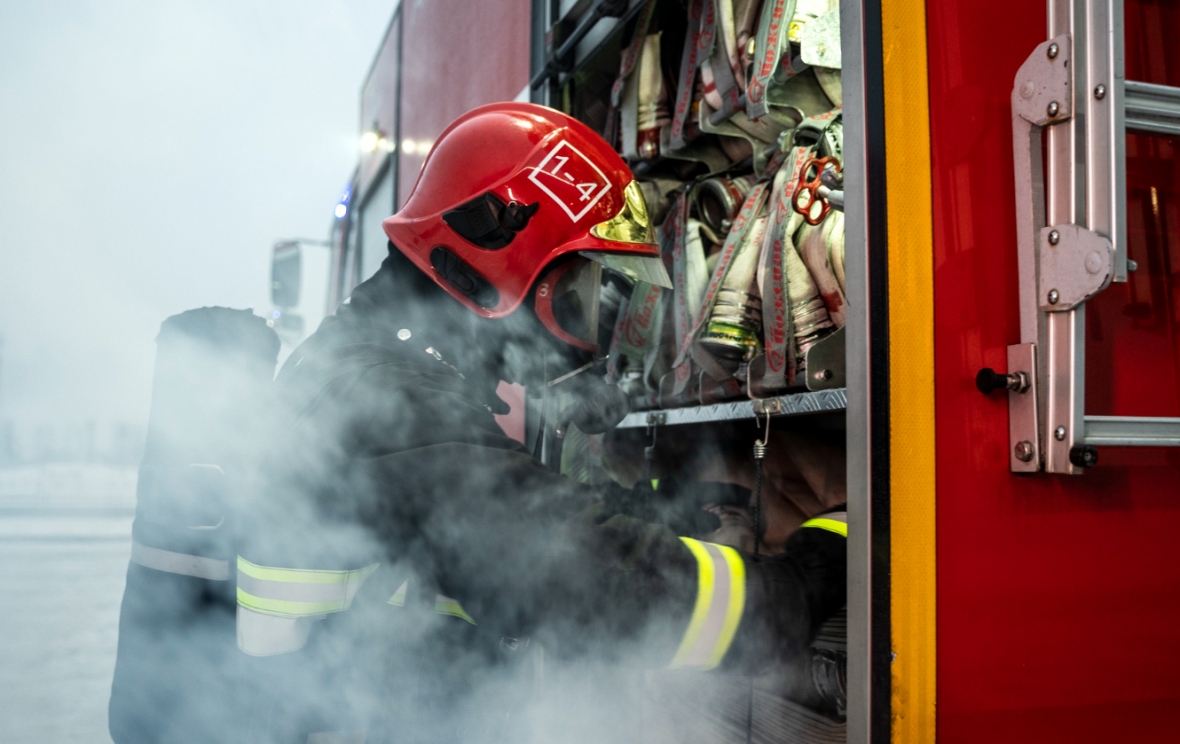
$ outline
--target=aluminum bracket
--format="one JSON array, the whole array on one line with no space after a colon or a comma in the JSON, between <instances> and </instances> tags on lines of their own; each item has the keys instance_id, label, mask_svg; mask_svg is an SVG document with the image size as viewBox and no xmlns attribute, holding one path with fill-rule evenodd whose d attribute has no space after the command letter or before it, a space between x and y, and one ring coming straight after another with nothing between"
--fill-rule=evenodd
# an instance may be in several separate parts
<instances>
[{"instance_id":1,"label":"aluminum bracket","mask_svg":"<svg viewBox=\"0 0 1180 744\"><path fill-rule=\"evenodd\" d=\"M1180 446L1180 418L1119 417L1115 416L1084 416L1085 427L1084 438L1085 444L1097 446Z\"/></svg>"},{"instance_id":2,"label":"aluminum bracket","mask_svg":"<svg viewBox=\"0 0 1180 744\"><path fill-rule=\"evenodd\" d=\"M1180 88L1133 81L1125 81L1125 125L1128 130L1168 136L1180 135Z\"/></svg>"},{"instance_id":3,"label":"aluminum bracket","mask_svg":"<svg viewBox=\"0 0 1180 744\"><path fill-rule=\"evenodd\" d=\"M1036 127L1070 119L1073 110L1072 77L1070 70L1071 44L1069 34L1062 34L1037 46L1020 68L1015 79L1012 98L1013 113Z\"/></svg>"},{"instance_id":4,"label":"aluminum bracket","mask_svg":"<svg viewBox=\"0 0 1180 744\"><path fill-rule=\"evenodd\" d=\"M1061 312L1071 310L1107 287L1112 280L1114 267L1114 252L1110 239L1091 230L1074 225L1065 224L1041 228L1039 236L1038 309L1044 312Z\"/></svg>"},{"instance_id":5,"label":"aluminum bracket","mask_svg":"<svg viewBox=\"0 0 1180 744\"><path fill-rule=\"evenodd\" d=\"M1014 344L1007 347L1008 374L1023 373L1029 382L1028 388L1008 390L1010 443L1009 454L1011 472L1017 473L1038 472L1041 468L1041 454L1039 442L1039 424L1038 417L1036 348L1035 344Z\"/></svg>"},{"instance_id":6,"label":"aluminum bracket","mask_svg":"<svg viewBox=\"0 0 1180 744\"><path fill-rule=\"evenodd\" d=\"M805 354L806 386L809 391L814 391L846 387L845 338L844 328L840 328L811 346Z\"/></svg>"}]
</instances>

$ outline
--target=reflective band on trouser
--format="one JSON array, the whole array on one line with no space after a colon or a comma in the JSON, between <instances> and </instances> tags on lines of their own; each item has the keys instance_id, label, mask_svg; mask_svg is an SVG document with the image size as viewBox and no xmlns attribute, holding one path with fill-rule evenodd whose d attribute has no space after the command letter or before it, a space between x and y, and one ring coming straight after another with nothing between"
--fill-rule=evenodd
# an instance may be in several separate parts
<instances>
[{"instance_id":1,"label":"reflective band on trouser","mask_svg":"<svg viewBox=\"0 0 1180 744\"><path fill-rule=\"evenodd\" d=\"M309 617L348 609L360 586L377 567L376 563L360 569L339 571L277 568L254 565L239 555L237 597L238 605L257 612L288 617Z\"/></svg>"},{"instance_id":2,"label":"reflective band on trouser","mask_svg":"<svg viewBox=\"0 0 1180 744\"><path fill-rule=\"evenodd\" d=\"M465 610L457 600L438 594L436 596L434 609L436 613L460 618L473 625L477 624L474 620ZM405 580L386 603L399 607L405 607L409 581Z\"/></svg>"},{"instance_id":3,"label":"reflective band on trouser","mask_svg":"<svg viewBox=\"0 0 1180 744\"><path fill-rule=\"evenodd\" d=\"M475 626L477 624L474 620L463 608L457 600L441 595L436 595L435 607L434 609L436 613L460 618Z\"/></svg>"},{"instance_id":4,"label":"reflective band on trouser","mask_svg":"<svg viewBox=\"0 0 1180 744\"><path fill-rule=\"evenodd\" d=\"M367 729L359 729L348 731L320 732L309 734L307 739L306 744L364 744L367 737Z\"/></svg>"},{"instance_id":5,"label":"reflective band on trouser","mask_svg":"<svg viewBox=\"0 0 1180 744\"><path fill-rule=\"evenodd\" d=\"M840 535L847 538L848 533L847 516L847 512L833 512L805 521L800 528L816 528L826 530Z\"/></svg>"},{"instance_id":6,"label":"reflective band on trouser","mask_svg":"<svg viewBox=\"0 0 1180 744\"><path fill-rule=\"evenodd\" d=\"M228 580L230 576L229 561L221 560L174 552L147 546L133 540L131 552L131 562L146 568L164 572L217 581Z\"/></svg>"},{"instance_id":7,"label":"reflective band on trouser","mask_svg":"<svg viewBox=\"0 0 1180 744\"><path fill-rule=\"evenodd\" d=\"M744 608L745 598L745 570L743 561L737 551L729 547L682 537L680 538L693 554L698 564L698 594L690 622L676 654L668 668L712 669L720 664L734 637Z\"/></svg>"}]
</instances>

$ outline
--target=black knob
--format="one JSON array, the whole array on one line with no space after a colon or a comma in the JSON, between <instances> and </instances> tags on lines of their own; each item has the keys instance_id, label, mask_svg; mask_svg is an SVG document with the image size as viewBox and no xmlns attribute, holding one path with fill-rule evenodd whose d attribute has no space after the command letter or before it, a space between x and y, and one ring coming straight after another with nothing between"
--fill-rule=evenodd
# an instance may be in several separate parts
<instances>
[{"instance_id":1,"label":"black knob","mask_svg":"<svg viewBox=\"0 0 1180 744\"><path fill-rule=\"evenodd\" d=\"M1070 462L1074 465L1081 468L1087 468L1094 467L1098 461L1098 451L1093 445L1076 445L1071 448L1069 455Z\"/></svg>"},{"instance_id":2,"label":"black knob","mask_svg":"<svg viewBox=\"0 0 1180 744\"><path fill-rule=\"evenodd\" d=\"M996 372L992 369L986 367L979 370L975 381L977 389L986 396L996 390L1007 389L1009 386L1009 375Z\"/></svg>"}]
</instances>

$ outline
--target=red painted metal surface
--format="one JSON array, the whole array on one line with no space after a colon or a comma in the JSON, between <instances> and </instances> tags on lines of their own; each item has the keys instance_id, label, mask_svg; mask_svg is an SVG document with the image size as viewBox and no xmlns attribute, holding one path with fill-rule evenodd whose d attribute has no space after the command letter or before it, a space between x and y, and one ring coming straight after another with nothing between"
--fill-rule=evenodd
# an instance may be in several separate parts
<instances>
[{"instance_id":1,"label":"red painted metal surface","mask_svg":"<svg viewBox=\"0 0 1180 744\"><path fill-rule=\"evenodd\" d=\"M938 730L940 742L1175 742L1180 734L1180 450L1102 448L1100 466L1079 477L1011 475L1007 466L1007 405L1004 396L984 397L973 386L974 373L983 366L1005 369L1005 346L1019 341L1013 174L1009 97L1014 74L1031 49L1047 36L1042 3L945 0L927 3L934 208L938 528ZM1129 145L1130 256L1141 266L1131 283L1108 290L1092 304L1088 329L1088 413L1180 415L1176 330L1180 325L1176 274L1180 269L1180 172L1172 141L1135 137ZM1180 85L1176 43L1163 45L1179 26L1175 6L1127 0L1128 78ZM906 205L891 195L890 219L904 219Z\"/></svg>"},{"instance_id":2,"label":"red painted metal surface","mask_svg":"<svg viewBox=\"0 0 1180 744\"><path fill-rule=\"evenodd\" d=\"M352 203L353 207L359 207L368 192L370 184L382 168L387 158L396 134L397 112L398 49L400 19L396 16L388 28L361 93L360 133L371 132L381 138L379 145L369 152L361 154L358 173L358 187Z\"/></svg>"},{"instance_id":3,"label":"red painted metal surface","mask_svg":"<svg viewBox=\"0 0 1180 744\"><path fill-rule=\"evenodd\" d=\"M401 134L399 152L398 205L404 204L416 180L425 156L435 139L450 122L466 111L481 104L514 99L529 82L529 35L531 6L529 0L433 0L404 3L402 10L404 23Z\"/></svg>"}]
</instances>

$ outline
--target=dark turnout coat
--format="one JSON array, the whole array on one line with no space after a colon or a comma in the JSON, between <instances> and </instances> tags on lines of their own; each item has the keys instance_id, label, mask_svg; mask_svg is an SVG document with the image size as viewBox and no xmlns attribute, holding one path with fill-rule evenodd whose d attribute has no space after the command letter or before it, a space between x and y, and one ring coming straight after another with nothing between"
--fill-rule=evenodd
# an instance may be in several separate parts
<instances>
[{"instance_id":1,"label":"dark turnout coat","mask_svg":"<svg viewBox=\"0 0 1180 744\"><path fill-rule=\"evenodd\" d=\"M297 651L252 659L252 736L302 742L314 731L384 730L384 739L492 738L460 713L471 698L537 638L561 656L661 667L673 660L699 603L700 560L671 529L619 513L618 501L540 465L496 424L491 406L495 380L477 361L496 350L470 347L497 341L494 335L447 333L450 297L427 307L406 293L433 291L396 274L407 269L395 255L296 351L276 379L282 409L244 511L240 553L253 566L345 572L370 569L345 609L310 618L307 645ZM740 620L721 667L739 670L764 667L805 650L820 622L844 604L844 540L830 533L804 529L782 558L743 556L745 586Z\"/></svg>"}]
</instances>

